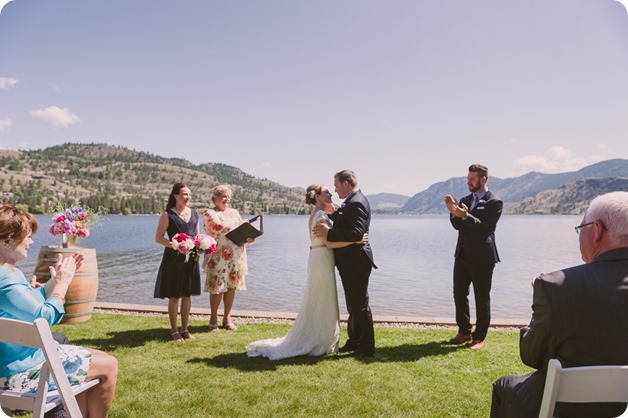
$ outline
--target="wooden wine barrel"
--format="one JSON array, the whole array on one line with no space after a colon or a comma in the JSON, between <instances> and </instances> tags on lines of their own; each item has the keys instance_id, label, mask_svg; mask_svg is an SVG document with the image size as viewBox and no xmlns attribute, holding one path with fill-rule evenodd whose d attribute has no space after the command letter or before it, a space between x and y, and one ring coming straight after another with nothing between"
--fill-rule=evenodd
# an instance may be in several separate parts
<instances>
[{"instance_id":1,"label":"wooden wine barrel","mask_svg":"<svg viewBox=\"0 0 628 418\"><path fill-rule=\"evenodd\" d=\"M47 282L50 278L50 272L49 267L55 265L59 254L64 257L70 257L76 252L84 254L84 260L81 266L76 272L73 280L69 287L66 295L64 304L65 314L61 323L77 323L88 321L91 317L98 290L98 271L96 253L94 248L77 247L71 248L64 248L57 246L42 246L40 250L34 274L37 276L37 281L41 283Z\"/></svg>"}]
</instances>

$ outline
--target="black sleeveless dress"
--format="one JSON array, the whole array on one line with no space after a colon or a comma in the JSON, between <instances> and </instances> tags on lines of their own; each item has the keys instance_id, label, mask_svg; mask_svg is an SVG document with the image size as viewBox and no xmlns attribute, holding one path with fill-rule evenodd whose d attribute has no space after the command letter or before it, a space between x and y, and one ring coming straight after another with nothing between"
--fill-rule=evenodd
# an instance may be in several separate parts
<instances>
[{"instance_id":1,"label":"black sleeveless dress","mask_svg":"<svg viewBox=\"0 0 628 418\"><path fill-rule=\"evenodd\" d=\"M166 298L188 296L201 294L201 284L199 266L199 262L190 258L186 264L185 260L185 256L170 248L165 248L158 274L154 292L154 298ZM167 230L168 237L171 241L176 234L181 232L194 237L196 233L198 221L198 213L194 210L191 211L191 218L187 223L176 214L171 209L167 209L169 224Z\"/></svg>"}]
</instances>

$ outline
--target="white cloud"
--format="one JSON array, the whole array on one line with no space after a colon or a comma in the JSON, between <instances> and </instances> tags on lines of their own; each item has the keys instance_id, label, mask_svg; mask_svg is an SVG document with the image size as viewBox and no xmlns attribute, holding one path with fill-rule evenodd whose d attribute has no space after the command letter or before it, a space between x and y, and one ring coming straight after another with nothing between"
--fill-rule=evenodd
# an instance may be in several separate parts
<instances>
[{"instance_id":1,"label":"white cloud","mask_svg":"<svg viewBox=\"0 0 628 418\"><path fill-rule=\"evenodd\" d=\"M4 131L12 125L12 119L7 117L7 118L0 119L0 132Z\"/></svg>"},{"instance_id":2,"label":"white cloud","mask_svg":"<svg viewBox=\"0 0 628 418\"><path fill-rule=\"evenodd\" d=\"M269 162L263 162L262 161L261 166L266 167L272 166L271 165L271 163Z\"/></svg>"},{"instance_id":3,"label":"white cloud","mask_svg":"<svg viewBox=\"0 0 628 418\"><path fill-rule=\"evenodd\" d=\"M628 0L615 0L618 2L622 4L626 9L628 12Z\"/></svg>"},{"instance_id":4,"label":"white cloud","mask_svg":"<svg viewBox=\"0 0 628 418\"><path fill-rule=\"evenodd\" d=\"M534 171L546 173L554 173L574 171L578 170L588 165L601 161L605 158L598 156L578 157L574 156L570 150L560 146L556 146L549 149L542 155L531 155L518 159L514 161L514 167L518 175Z\"/></svg>"},{"instance_id":5,"label":"white cloud","mask_svg":"<svg viewBox=\"0 0 628 418\"><path fill-rule=\"evenodd\" d=\"M0 14L3 8L7 3L11 1L12 0L0 0Z\"/></svg>"},{"instance_id":6,"label":"white cloud","mask_svg":"<svg viewBox=\"0 0 628 418\"><path fill-rule=\"evenodd\" d=\"M6 77L0 77L0 90L7 89L16 85L19 83L19 80L14 78Z\"/></svg>"},{"instance_id":7,"label":"white cloud","mask_svg":"<svg viewBox=\"0 0 628 418\"><path fill-rule=\"evenodd\" d=\"M41 119L55 127L68 127L79 122L80 122L80 118L75 114L66 108L62 109L56 106L50 106L45 109L41 109L35 110L30 111L31 116Z\"/></svg>"}]
</instances>

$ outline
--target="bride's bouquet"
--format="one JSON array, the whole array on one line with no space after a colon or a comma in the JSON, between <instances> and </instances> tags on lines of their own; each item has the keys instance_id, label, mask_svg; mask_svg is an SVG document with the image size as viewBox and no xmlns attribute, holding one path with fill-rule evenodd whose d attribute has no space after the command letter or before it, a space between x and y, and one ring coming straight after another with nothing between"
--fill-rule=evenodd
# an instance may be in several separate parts
<instances>
[{"instance_id":1,"label":"bride's bouquet","mask_svg":"<svg viewBox=\"0 0 628 418\"><path fill-rule=\"evenodd\" d=\"M184 233L178 233L172 238L171 243L172 248L179 253L185 256L185 262L187 263L191 257L193 260L198 261L201 253L204 254L209 254L214 252L216 248L216 241L209 235L203 234L199 234L194 237Z\"/></svg>"}]
</instances>

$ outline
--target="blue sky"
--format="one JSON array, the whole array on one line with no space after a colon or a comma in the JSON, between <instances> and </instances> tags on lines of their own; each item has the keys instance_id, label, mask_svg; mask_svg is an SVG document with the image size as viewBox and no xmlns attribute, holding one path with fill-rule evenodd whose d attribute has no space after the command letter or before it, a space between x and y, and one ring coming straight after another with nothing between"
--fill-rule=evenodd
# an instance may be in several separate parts
<instances>
[{"instance_id":1,"label":"blue sky","mask_svg":"<svg viewBox=\"0 0 628 418\"><path fill-rule=\"evenodd\" d=\"M169 157L182 157L195 163L222 162L291 187L320 182L331 184L334 172L348 167L356 171L365 194L385 192L413 195L440 181L465 175L469 163L486 163L494 177L508 178L532 171L549 173L575 170L601 160L628 157L628 11L616 0L380 0L264 0L194 0L177 2L157 0L92 1L72 0L16 0L0 4L0 147L8 149L37 149L67 142L106 142Z\"/></svg>"}]
</instances>

